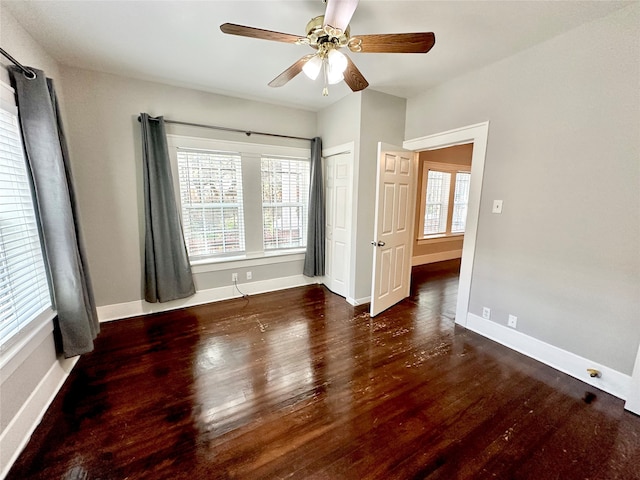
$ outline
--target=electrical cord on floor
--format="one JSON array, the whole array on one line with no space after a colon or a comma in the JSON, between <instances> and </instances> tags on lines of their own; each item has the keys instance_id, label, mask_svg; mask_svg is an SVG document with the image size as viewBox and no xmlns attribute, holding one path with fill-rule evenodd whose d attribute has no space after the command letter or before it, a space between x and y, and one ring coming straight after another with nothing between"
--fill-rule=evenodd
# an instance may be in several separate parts
<instances>
[{"instance_id":1,"label":"electrical cord on floor","mask_svg":"<svg viewBox=\"0 0 640 480\"><path fill-rule=\"evenodd\" d=\"M247 299L250 297L248 296L250 295L246 294L239 289L237 282L237 280L234 280L233 282L236 290L243 296L241 297Z\"/></svg>"}]
</instances>

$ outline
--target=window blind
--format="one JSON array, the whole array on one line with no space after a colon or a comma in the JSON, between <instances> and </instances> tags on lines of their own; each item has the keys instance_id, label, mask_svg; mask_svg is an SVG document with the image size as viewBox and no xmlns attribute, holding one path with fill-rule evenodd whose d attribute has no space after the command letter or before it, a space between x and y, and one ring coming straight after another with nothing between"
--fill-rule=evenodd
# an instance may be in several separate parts
<instances>
[{"instance_id":1,"label":"window blind","mask_svg":"<svg viewBox=\"0 0 640 480\"><path fill-rule=\"evenodd\" d=\"M467 209L469 197L470 183L471 176L470 173L462 172L457 172L456 174L454 196L454 207L453 211L451 233L464 233L466 225Z\"/></svg>"},{"instance_id":2,"label":"window blind","mask_svg":"<svg viewBox=\"0 0 640 480\"><path fill-rule=\"evenodd\" d=\"M2 84L0 88L2 92L0 104L0 351L6 350L15 335L51 305L50 296L35 213L33 205L31 187L27 171L13 92Z\"/></svg>"},{"instance_id":3,"label":"window blind","mask_svg":"<svg viewBox=\"0 0 640 480\"><path fill-rule=\"evenodd\" d=\"M426 195L426 203L423 234L426 235L445 233L447 228L447 221L451 175L450 173L433 170L428 170L428 177Z\"/></svg>"},{"instance_id":4,"label":"window blind","mask_svg":"<svg viewBox=\"0 0 640 480\"><path fill-rule=\"evenodd\" d=\"M177 156L179 183L183 227L189 258L194 259L244 252L245 248L241 156L237 153L178 149Z\"/></svg>"},{"instance_id":5,"label":"window blind","mask_svg":"<svg viewBox=\"0 0 640 480\"><path fill-rule=\"evenodd\" d=\"M310 164L309 160L267 157L263 156L261 162L263 220L263 244L265 250L269 250L306 247L306 230L308 211Z\"/></svg>"}]
</instances>

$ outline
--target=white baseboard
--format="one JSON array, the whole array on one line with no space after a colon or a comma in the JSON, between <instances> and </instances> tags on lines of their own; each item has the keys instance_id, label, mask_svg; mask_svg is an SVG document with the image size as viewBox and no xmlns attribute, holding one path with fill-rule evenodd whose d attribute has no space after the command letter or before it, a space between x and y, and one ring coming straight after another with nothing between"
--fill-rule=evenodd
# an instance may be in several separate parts
<instances>
[{"instance_id":1,"label":"white baseboard","mask_svg":"<svg viewBox=\"0 0 640 480\"><path fill-rule=\"evenodd\" d=\"M449 260L458 259L462 257L462 249L456 249L458 250L453 250L441 252L422 255L412 257L412 266L417 266L432 263Z\"/></svg>"},{"instance_id":2,"label":"white baseboard","mask_svg":"<svg viewBox=\"0 0 640 480\"><path fill-rule=\"evenodd\" d=\"M371 299L370 295L369 297L364 297L356 299L355 299L351 297L347 297L346 300L348 303L354 306L357 306L365 304L370 303Z\"/></svg>"},{"instance_id":3,"label":"white baseboard","mask_svg":"<svg viewBox=\"0 0 640 480\"><path fill-rule=\"evenodd\" d=\"M234 285L220 287L197 291L195 295L188 298L162 303L150 303L140 300L97 307L97 311L100 322L104 322L182 308L242 297ZM238 288L245 294L252 295L319 283L318 278L313 278L302 275L283 277L270 280L238 284Z\"/></svg>"},{"instance_id":4,"label":"white baseboard","mask_svg":"<svg viewBox=\"0 0 640 480\"><path fill-rule=\"evenodd\" d=\"M554 346L524 334L516 330L483 318L474 314L468 313L466 328L541 362L575 378L624 400L628 397L631 385L631 377L627 375L593 361ZM587 371L587 367L601 371L601 377L591 378Z\"/></svg>"},{"instance_id":5,"label":"white baseboard","mask_svg":"<svg viewBox=\"0 0 640 480\"><path fill-rule=\"evenodd\" d=\"M28 442L36 428L40 423L44 415L80 357L59 360L54 363L4 430L0 436L0 479L4 479L13 464Z\"/></svg>"}]
</instances>

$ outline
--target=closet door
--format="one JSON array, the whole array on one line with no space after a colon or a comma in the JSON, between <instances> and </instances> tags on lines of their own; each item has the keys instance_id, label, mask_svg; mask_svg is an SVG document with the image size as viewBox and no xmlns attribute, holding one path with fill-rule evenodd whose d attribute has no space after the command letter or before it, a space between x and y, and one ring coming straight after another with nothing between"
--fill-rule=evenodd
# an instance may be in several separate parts
<instances>
[{"instance_id":1,"label":"closet door","mask_svg":"<svg viewBox=\"0 0 640 480\"><path fill-rule=\"evenodd\" d=\"M353 155L351 151L343 151L332 155L330 154L324 157L325 169L326 217L326 258L325 285L336 294L349 298L349 286L351 278L351 228L353 177Z\"/></svg>"}]
</instances>

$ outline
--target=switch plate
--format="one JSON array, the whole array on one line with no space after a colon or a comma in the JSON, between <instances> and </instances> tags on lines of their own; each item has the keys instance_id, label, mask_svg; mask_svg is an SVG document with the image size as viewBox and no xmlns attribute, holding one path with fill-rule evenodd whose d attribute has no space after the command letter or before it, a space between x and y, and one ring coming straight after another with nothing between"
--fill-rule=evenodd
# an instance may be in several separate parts
<instances>
[{"instance_id":1,"label":"switch plate","mask_svg":"<svg viewBox=\"0 0 640 480\"><path fill-rule=\"evenodd\" d=\"M493 202L492 213L496 214L500 214L502 213L503 201L501 200L494 200Z\"/></svg>"},{"instance_id":2,"label":"switch plate","mask_svg":"<svg viewBox=\"0 0 640 480\"><path fill-rule=\"evenodd\" d=\"M510 314L509 313L508 320L508 326L514 328L514 329L517 328L517 316Z\"/></svg>"},{"instance_id":3,"label":"switch plate","mask_svg":"<svg viewBox=\"0 0 640 480\"><path fill-rule=\"evenodd\" d=\"M483 307L482 316L485 319L490 319L491 315L491 309L487 307Z\"/></svg>"}]
</instances>

